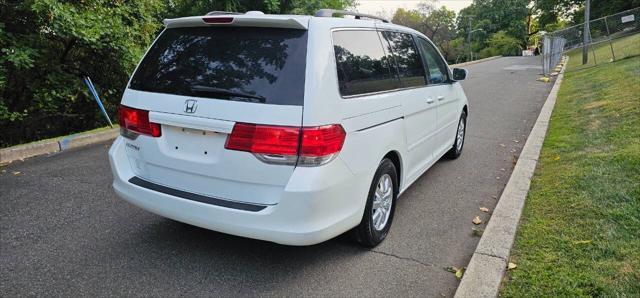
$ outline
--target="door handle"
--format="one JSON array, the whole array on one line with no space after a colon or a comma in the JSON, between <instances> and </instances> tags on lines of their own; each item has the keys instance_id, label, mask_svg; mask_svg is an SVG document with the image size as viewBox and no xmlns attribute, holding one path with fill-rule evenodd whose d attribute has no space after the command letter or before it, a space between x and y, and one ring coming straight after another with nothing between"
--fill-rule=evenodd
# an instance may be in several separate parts
<instances>
[{"instance_id":1,"label":"door handle","mask_svg":"<svg viewBox=\"0 0 640 298\"><path fill-rule=\"evenodd\" d=\"M442 101L444 98L444 96L439 96L437 97L438 101Z\"/></svg>"},{"instance_id":2,"label":"door handle","mask_svg":"<svg viewBox=\"0 0 640 298\"><path fill-rule=\"evenodd\" d=\"M426 101L427 103L428 104L432 104L435 100L433 98L429 97L429 99L428 97Z\"/></svg>"}]
</instances>

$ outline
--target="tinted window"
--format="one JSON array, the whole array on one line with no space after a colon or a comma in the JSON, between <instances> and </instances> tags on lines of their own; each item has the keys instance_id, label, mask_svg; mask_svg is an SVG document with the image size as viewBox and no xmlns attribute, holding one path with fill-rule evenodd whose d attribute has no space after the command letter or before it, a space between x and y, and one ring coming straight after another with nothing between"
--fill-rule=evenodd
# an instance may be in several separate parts
<instances>
[{"instance_id":1,"label":"tinted window","mask_svg":"<svg viewBox=\"0 0 640 298\"><path fill-rule=\"evenodd\" d=\"M428 70L428 84L436 84L443 83L448 81L448 72L446 64L432 44L422 38L418 38L418 43L421 49L422 54Z\"/></svg>"},{"instance_id":2,"label":"tinted window","mask_svg":"<svg viewBox=\"0 0 640 298\"><path fill-rule=\"evenodd\" d=\"M231 28L209 27L167 28L148 52L132 79L130 88L143 91L212 98L273 104L296 105L303 105L307 34L305 30L266 28Z\"/></svg>"},{"instance_id":3,"label":"tinted window","mask_svg":"<svg viewBox=\"0 0 640 298\"><path fill-rule=\"evenodd\" d=\"M399 83L394 74L392 77L389 66L390 58L385 54L377 32L372 30L361 30L359 31L337 31L333 32L334 45L334 51L336 59L340 93L343 95L353 95L395 89L399 87Z\"/></svg>"},{"instance_id":4,"label":"tinted window","mask_svg":"<svg viewBox=\"0 0 640 298\"><path fill-rule=\"evenodd\" d=\"M420 59L418 51L413 40L413 37L409 34L387 31L383 31L382 34L386 40L385 44L388 53L392 54L396 63L399 77L403 87L422 86L426 84L425 74L423 65Z\"/></svg>"}]
</instances>

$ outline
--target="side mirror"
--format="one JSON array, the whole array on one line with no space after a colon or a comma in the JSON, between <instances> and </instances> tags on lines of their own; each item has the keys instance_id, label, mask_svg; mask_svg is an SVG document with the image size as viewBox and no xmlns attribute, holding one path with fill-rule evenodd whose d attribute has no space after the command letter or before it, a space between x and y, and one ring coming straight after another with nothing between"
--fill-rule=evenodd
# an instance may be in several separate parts
<instances>
[{"instance_id":1,"label":"side mirror","mask_svg":"<svg viewBox=\"0 0 640 298\"><path fill-rule=\"evenodd\" d=\"M452 76L454 81L461 81L466 79L468 75L468 71L465 69L457 68L453 68L452 72Z\"/></svg>"}]
</instances>

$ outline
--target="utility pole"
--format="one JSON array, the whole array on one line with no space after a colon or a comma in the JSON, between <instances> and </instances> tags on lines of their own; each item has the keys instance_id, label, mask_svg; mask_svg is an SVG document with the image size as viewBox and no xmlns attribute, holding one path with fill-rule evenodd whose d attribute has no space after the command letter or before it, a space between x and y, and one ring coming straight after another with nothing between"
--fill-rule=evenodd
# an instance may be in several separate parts
<instances>
[{"instance_id":1,"label":"utility pole","mask_svg":"<svg viewBox=\"0 0 640 298\"><path fill-rule=\"evenodd\" d=\"M467 61L472 61L473 58L472 53L472 47L471 43L472 29L471 30L472 24L472 20L474 17L473 15L469 15L465 17L469 18L468 19L468 34L467 41L469 48L469 60Z\"/></svg>"},{"instance_id":2,"label":"utility pole","mask_svg":"<svg viewBox=\"0 0 640 298\"><path fill-rule=\"evenodd\" d=\"M588 50L590 39L590 31L589 27L590 13L590 0L586 0L585 7L583 33L583 48L582 63L583 65L588 63Z\"/></svg>"}]
</instances>

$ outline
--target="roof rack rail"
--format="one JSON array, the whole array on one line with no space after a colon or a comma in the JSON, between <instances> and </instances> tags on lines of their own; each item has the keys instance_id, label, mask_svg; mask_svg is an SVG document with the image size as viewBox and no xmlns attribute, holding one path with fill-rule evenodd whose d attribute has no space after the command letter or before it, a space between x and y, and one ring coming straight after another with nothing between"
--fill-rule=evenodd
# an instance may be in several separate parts
<instances>
[{"instance_id":1,"label":"roof rack rail","mask_svg":"<svg viewBox=\"0 0 640 298\"><path fill-rule=\"evenodd\" d=\"M385 23L391 23L390 21L384 18L368 14L365 14L361 13L342 10L326 9L319 9L315 14L316 17L333 17L334 14L350 15L355 17L355 19L360 19L363 17L365 18L379 20Z\"/></svg>"},{"instance_id":2,"label":"roof rack rail","mask_svg":"<svg viewBox=\"0 0 640 298\"><path fill-rule=\"evenodd\" d=\"M238 12L222 11L210 11L212 12L208 12L205 16L220 15L238 15L243 14Z\"/></svg>"}]
</instances>

